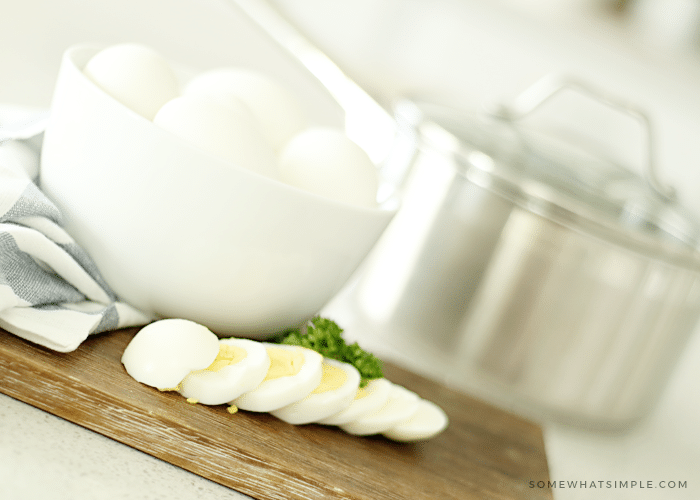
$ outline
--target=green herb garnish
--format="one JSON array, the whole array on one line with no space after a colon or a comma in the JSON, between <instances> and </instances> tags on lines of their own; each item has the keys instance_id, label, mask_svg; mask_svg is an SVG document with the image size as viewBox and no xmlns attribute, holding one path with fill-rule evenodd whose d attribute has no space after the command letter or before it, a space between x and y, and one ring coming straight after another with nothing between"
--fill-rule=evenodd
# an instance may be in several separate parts
<instances>
[{"instance_id":1,"label":"green herb garnish","mask_svg":"<svg viewBox=\"0 0 700 500\"><path fill-rule=\"evenodd\" d=\"M358 370L361 376L360 387L365 387L370 380L383 377L382 364L380 360L372 354L364 351L356 342L348 346L342 336L343 330L332 320L316 316L303 327L286 331L274 339L278 343L289 345L296 345L312 349L326 357L351 364Z\"/></svg>"}]
</instances>

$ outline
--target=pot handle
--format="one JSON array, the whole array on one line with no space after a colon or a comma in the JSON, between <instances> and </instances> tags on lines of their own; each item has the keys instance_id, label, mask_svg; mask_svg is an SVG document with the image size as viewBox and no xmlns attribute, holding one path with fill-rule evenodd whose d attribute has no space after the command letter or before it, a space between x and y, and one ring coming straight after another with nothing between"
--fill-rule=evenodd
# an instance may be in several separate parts
<instances>
[{"instance_id":1,"label":"pot handle","mask_svg":"<svg viewBox=\"0 0 700 500\"><path fill-rule=\"evenodd\" d=\"M514 99L510 105L501 104L491 112L496 117L509 121L516 121L525 117L562 90L571 89L593 98L598 101L635 119L641 123L646 135L647 150L646 167L644 172L645 178L649 186L662 197L670 201L676 199L676 190L671 186L661 183L657 176L654 158L655 152L651 120L648 115L637 107L614 97L572 77L555 74L551 74L544 77L528 88Z\"/></svg>"}]
</instances>

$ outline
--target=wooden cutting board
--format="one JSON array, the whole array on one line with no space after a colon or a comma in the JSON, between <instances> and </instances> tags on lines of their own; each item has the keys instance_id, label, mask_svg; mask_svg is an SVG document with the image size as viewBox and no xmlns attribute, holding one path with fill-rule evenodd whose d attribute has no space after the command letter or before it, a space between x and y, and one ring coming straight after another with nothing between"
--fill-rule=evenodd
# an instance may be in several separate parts
<instances>
[{"instance_id":1,"label":"wooden cutting board","mask_svg":"<svg viewBox=\"0 0 700 500\"><path fill-rule=\"evenodd\" d=\"M120 361L123 350L138 329L131 328L91 337L75 352L63 354L39 347L0 330L0 392L56 415L257 499L447 500L492 499L552 499L549 489L530 488L530 481L548 480L548 470L541 429L529 422L392 365L385 365L386 377L441 405L451 419L448 429L438 437L422 443L400 444L381 437L354 437L332 427L316 425L291 426L267 414L240 412L230 415L224 406L209 407L187 403L179 394L162 392L141 384L127 375Z\"/></svg>"}]
</instances>

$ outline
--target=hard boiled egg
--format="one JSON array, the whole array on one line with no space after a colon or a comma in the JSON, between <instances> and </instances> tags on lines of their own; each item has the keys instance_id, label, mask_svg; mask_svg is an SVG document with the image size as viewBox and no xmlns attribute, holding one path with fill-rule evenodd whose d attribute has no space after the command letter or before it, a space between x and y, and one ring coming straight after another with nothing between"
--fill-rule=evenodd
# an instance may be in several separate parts
<instances>
[{"instance_id":1,"label":"hard boiled egg","mask_svg":"<svg viewBox=\"0 0 700 500\"><path fill-rule=\"evenodd\" d=\"M357 419L362 415L373 413L377 411L386 404L392 385L388 380L384 378L371 380L364 388L358 388L354 397L348 407L328 417L318 420L317 423L328 425L338 425L345 424Z\"/></svg>"},{"instance_id":2,"label":"hard boiled egg","mask_svg":"<svg viewBox=\"0 0 700 500\"><path fill-rule=\"evenodd\" d=\"M226 106L205 97L192 95L184 95L175 98L164 104L153 120L155 124L212 155L218 157L239 167L245 168L270 177L277 177L277 166L274 151L265 140L248 108L241 102L232 100Z\"/></svg>"},{"instance_id":3,"label":"hard boiled egg","mask_svg":"<svg viewBox=\"0 0 700 500\"><path fill-rule=\"evenodd\" d=\"M180 394L189 399L208 405L217 405L227 403L244 393L255 389L262 381L268 372L270 361L267 351L261 343L245 339L228 338L219 340L219 351L214 361L205 369L192 372L183 379L178 388Z\"/></svg>"},{"instance_id":4,"label":"hard boiled egg","mask_svg":"<svg viewBox=\"0 0 700 500\"><path fill-rule=\"evenodd\" d=\"M331 359L325 358L322 363L322 376L320 384L306 397L298 401L271 412L274 416L291 424L307 424L337 413L351 404L358 390L361 378L358 370L352 365Z\"/></svg>"},{"instance_id":5,"label":"hard boiled egg","mask_svg":"<svg viewBox=\"0 0 700 500\"><path fill-rule=\"evenodd\" d=\"M310 128L293 137L280 153L279 168L281 180L291 185L318 195L353 205L372 208L377 206L378 175L375 166L365 151L345 135L342 131L329 128Z\"/></svg>"},{"instance_id":6,"label":"hard boiled egg","mask_svg":"<svg viewBox=\"0 0 700 500\"><path fill-rule=\"evenodd\" d=\"M132 110L151 121L163 104L179 95L179 82L168 62L152 48L137 43L126 43L111 46L99 51L89 60L83 70L84 74L105 92Z\"/></svg>"},{"instance_id":7,"label":"hard boiled egg","mask_svg":"<svg viewBox=\"0 0 700 500\"><path fill-rule=\"evenodd\" d=\"M391 439L404 442L430 439L444 430L448 425L448 417L442 409L431 401L420 399L418 410L409 418L399 423L387 431L383 431L383 435Z\"/></svg>"},{"instance_id":8,"label":"hard boiled egg","mask_svg":"<svg viewBox=\"0 0 700 500\"><path fill-rule=\"evenodd\" d=\"M284 86L266 75L250 69L229 67L216 69L201 74L191 80L184 90L184 94L203 96L213 99L223 104L227 104L233 101L241 100L248 106L259 123L262 131L272 147L278 151L296 134L307 126L307 118L304 108L293 93Z\"/></svg>"},{"instance_id":9,"label":"hard boiled egg","mask_svg":"<svg viewBox=\"0 0 700 500\"><path fill-rule=\"evenodd\" d=\"M413 416L419 408L419 403L420 399L418 395L401 386L396 384L392 384L387 402L377 411L364 414L349 423L340 425L340 428L349 433L355 435L366 435L379 434L385 432Z\"/></svg>"},{"instance_id":10,"label":"hard boiled egg","mask_svg":"<svg viewBox=\"0 0 700 500\"><path fill-rule=\"evenodd\" d=\"M262 343L265 347L271 362L269 369L264 379L257 388L234 399L231 403L240 409L258 412L270 412L278 409L305 398L322 382L322 366L323 356L317 352L303 347L278 344Z\"/></svg>"},{"instance_id":11,"label":"hard boiled egg","mask_svg":"<svg viewBox=\"0 0 700 500\"><path fill-rule=\"evenodd\" d=\"M219 350L219 339L215 334L205 327L191 321L182 319L165 319L147 325L138 332L127 346L121 359L128 374L139 382L162 390L173 389L192 371L207 368L215 359Z\"/></svg>"}]
</instances>

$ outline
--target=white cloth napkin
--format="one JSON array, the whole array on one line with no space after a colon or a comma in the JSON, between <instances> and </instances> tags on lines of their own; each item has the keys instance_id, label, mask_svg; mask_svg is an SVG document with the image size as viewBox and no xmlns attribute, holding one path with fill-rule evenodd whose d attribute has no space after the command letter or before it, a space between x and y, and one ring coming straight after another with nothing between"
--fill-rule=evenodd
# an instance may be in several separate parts
<instances>
[{"instance_id":1,"label":"white cloth napkin","mask_svg":"<svg viewBox=\"0 0 700 500\"><path fill-rule=\"evenodd\" d=\"M8 141L0 144L0 327L23 338L56 351L67 352L74 350L90 335L126 327L146 324L153 319L118 299L101 276L95 264L83 249L61 228L61 215L56 207L40 190L34 182L38 173L39 155L38 140L28 141Z\"/></svg>"}]
</instances>

